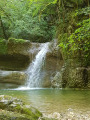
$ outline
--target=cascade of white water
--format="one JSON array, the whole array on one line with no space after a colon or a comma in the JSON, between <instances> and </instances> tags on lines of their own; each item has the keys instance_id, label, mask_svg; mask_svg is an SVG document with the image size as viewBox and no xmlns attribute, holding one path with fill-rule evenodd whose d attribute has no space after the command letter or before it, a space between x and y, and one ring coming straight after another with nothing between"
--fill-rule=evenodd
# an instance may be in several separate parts
<instances>
[{"instance_id":1,"label":"cascade of white water","mask_svg":"<svg viewBox=\"0 0 90 120\"><path fill-rule=\"evenodd\" d=\"M28 78L27 82L26 83L26 87L30 88L29 87L31 88L36 87L41 87L41 83L42 77L41 73L43 65L44 65L46 54L48 50L49 46L49 43L43 43L42 45L41 43L40 50L36 56L35 58L30 65L27 70Z\"/></svg>"}]
</instances>

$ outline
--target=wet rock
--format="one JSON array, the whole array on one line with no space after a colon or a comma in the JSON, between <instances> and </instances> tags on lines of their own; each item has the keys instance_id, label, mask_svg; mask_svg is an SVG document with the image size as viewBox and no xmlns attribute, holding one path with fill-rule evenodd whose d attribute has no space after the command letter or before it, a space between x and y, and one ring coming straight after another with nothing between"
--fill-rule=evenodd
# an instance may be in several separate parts
<instances>
[{"instance_id":1,"label":"wet rock","mask_svg":"<svg viewBox=\"0 0 90 120\"><path fill-rule=\"evenodd\" d=\"M45 76L45 80L44 78L42 85L44 88L49 88L51 86L51 82L49 76L46 78Z\"/></svg>"},{"instance_id":2,"label":"wet rock","mask_svg":"<svg viewBox=\"0 0 90 120\"><path fill-rule=\"evenodd\" d=\"M81 62L75 62L75 61L71 59L70 61L70 59L66 62L65 62L61 70L60 71L61 75L60 79L61 77L61 85L64 89L66 87L73 88L90 88L90 68L88 67L82 67Z\"/></svg>"},{"instance_id":3,"label":"wet rock","mask_svg":"<svg viewBox=\"0 0 90 120\"><path fill-rule=\"evenodd\" d=\"M25 72L13 71L0 71L0 83L9 83L19 85L21 85L25 84L25 80L27 79L27 74Z\"/></svg>"},{"instance_id":4,"label":"wet rock","mask_svg":"<svg viewBox=\"0 0 90 120\"><path fill-rule=\"evenodd\" d=\"M3 120L12 120L10 119L15 120L36 120L41 116L43 115L36 109L29 105L25 105L25 103L23 103L20 99L14 98L10 96L8 96L0 95L0 119Z\"/></svg>"},{"instance_id":5,"label":"wet rock","mask_svg":"<svg viewBox=\"0 0 90 120\"><path fill-rule=\"evenodd\" d=\"M62 87L61 83L62 77L60 72L57 72L55 76L53 78L51 82L53 88L61 88Z\"/></svg>"},{"instance_id":6,"label":"wet rock","mask_svg":"<svg viewBox=\"0 0 90 120\"><path fill-rule=\"evenodd\" d=\"M58 47L57 40L55 38L55 40L51 42L49 46L49 50L47 54L47 57L52 57L60 59L58 60L63 60L62 53L61 55L60 47Z\"/></svg>"},{"instance_id":7,"label":"wet rock","mask_svg":"<svg viewBox=\"0 0 90 120\"><path fill-rule=\"evenodd\" d=\"M58 71L60 71L62 67L64 62L59 48L57 45L56 39L55 41L51 43L49 47L49 51L47 53L46 57L45 66L46 74L45 79L49 81L50 82L48 82L50 86L48 87L52 86L53 87L60 87L60 74L59 76L60 72Z\"/></svg>"}]
</instances>

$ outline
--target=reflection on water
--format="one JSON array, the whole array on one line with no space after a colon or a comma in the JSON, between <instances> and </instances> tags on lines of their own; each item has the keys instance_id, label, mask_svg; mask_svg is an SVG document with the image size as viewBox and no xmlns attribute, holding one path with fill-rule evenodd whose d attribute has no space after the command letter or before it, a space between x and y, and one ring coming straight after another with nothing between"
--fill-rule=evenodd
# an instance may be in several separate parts
<instances>
[{"instance_id":1,"label":"reflection on water","mask_svg":"<svg viewBox=\"0 0 90 120\"><path fill-rule=\"evenodd\" d=\"M90 111L90 91L88 90L68 90L52 89L34 89L32 90L25 90L21 91L17 90L0 90L0 94L11 95L15 97L17 97L23 99L23 101L27 102L27 103L32 105L37 108L42 112L45 113L62 112L70 108L84 112Z\"/></svg>"}]
</instances>

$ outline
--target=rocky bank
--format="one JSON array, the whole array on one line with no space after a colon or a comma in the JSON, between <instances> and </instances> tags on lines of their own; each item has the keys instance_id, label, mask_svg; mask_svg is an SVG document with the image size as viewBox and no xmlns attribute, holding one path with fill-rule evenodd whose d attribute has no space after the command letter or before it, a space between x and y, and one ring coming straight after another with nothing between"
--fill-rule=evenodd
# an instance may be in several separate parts
<instances>
[{"instance_id":1,"label":"rocky bank","mask_svg":"<svg viewBox=\"0 0 90 120\"><path fill-rule=\"evenodd\" d=\"M0 120L38 120L39 117L42 116L42 113L40 112L36 109L30 105L26 105L23 101L22 103L22 100L9 96L0 95Z\"/></svg>"}]
</instances>

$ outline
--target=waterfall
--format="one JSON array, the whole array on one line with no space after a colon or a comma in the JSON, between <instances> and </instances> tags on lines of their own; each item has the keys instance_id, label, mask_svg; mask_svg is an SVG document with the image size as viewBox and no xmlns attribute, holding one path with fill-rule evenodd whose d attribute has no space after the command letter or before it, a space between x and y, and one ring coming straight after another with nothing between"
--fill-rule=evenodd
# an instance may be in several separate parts
<instances>
[{"instance_id":1,"label":"waterfall","mask_svg":"<svg viewBox=\"0 0 90 120\"><path fill-rule=\"evenodd\" d=\"M42 45L41 43L40 50L37 54L35 58L29 66L26 72L28 74L28 78L25 86L28 88L41 87L42 87L41 84L42 78L42 76L41 72L42 74L42 69L44 65L46 54L48 50L49 46L49 43L43 43Z\"/></svg>"}]
</instances>

